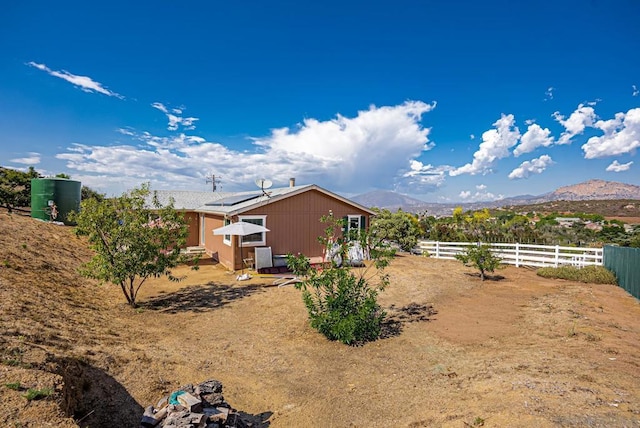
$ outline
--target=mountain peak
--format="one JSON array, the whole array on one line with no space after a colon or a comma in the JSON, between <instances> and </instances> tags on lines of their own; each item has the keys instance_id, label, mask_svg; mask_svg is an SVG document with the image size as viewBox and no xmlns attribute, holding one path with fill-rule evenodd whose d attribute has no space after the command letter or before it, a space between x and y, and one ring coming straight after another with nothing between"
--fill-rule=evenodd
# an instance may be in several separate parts
<instances>
[{"instance_id":1,"label":"mountain peak","mask_svg":"<svg viewBox=\"0 0 640 428\"><path fill-rule=\"evenodd\" d=\"M560 187L546 196L553 200L563 199L568 200L608 199L640 199L640 186L618 182L608 181L597 179L593 179L578 184Z\"/></svg>"}]
</instances>

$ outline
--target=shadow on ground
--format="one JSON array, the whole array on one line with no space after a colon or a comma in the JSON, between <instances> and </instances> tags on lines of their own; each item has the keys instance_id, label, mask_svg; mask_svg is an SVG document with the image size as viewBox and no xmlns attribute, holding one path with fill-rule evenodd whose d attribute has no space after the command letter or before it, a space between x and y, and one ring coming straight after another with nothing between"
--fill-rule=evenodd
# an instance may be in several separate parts
<instances>
[{"instance_id":1,"label":"shadow on ground","mask_svg":"<svg viewBox=\"0 0 640 428\"><path fill-rule=\"evenodd\" d=\"M95 428L104 427L131 427L138 426L144 410L122 385L104 371L76 358L57 358L52 360L56 367L55 371L63 377L64 383L61 407L67 416L73 417L77 422L78 426Z\"/></svg>"},{"instance_id":2,"label":"shadow on ground","mask_svg":"<svg viewBox=\"0 0 640 428\"><path fill-rule=\"evenodd\" d=\"M493 275L485 274L485 280L488 281L501 281L507 278L501 275ZM480 279L481 278L481 274L476 272L477 273L464 273L468 276L469 276Z\"/></svg>"},{"instance_id":3,"label":"shadow on ground","mask_svg":"<svg viewBox=\"0 0 640 428\"><path fill-rule=\"evenodd\" d=\"M218 285L213 282L209 282L208 284L193 286L181 289L174 292L150 298L145 301L140 303L140 307L146 309L169 313L175 313L187 311L200 312L219 308L234 301L247 297L255 293L264 291L262 287L252 285L238 286L234 287L226 285Z\"/></svg>"},{"instance_id":4,"label":"shadow on ground","mask_svg":"<svg viewBox=\"0 0 640 428\"><path fill-rule=\"evenodd\" d=\"M408 323L429 321L432 319L431 316L437 314L437 312L432 305L428 305L415 303L411 303L398 309L394 304L387 309L387 316L382 324L381 338L388 338L397 336L401 334L403 329L404 325Z\"/></svg>"},{"instance_id":5,"label":"shadow on ground","mask_svg":"<svg viewBox=\"0 0 640 428\"><path fill-rule=\"evenodd\" d=\"M243 421L251 424L250 426L254 428L267 428L270 426L270 422L268 420L273 414L273 412L269 411L254 415L245 412L239 411L238 413Z\"/></svg>"}]
</instances>

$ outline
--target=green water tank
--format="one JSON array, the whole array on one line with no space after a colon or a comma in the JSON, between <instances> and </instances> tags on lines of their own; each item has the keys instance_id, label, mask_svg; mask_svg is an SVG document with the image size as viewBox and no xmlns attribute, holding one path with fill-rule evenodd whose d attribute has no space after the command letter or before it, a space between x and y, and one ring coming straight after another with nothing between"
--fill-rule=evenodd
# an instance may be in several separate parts
<instances>
[{"instance_id":1,"label":"green water tank","mask_svg":"<svg viewBox=\"0 0 640 428\"><path fill-rule=\"evenodd\" d=\"M81 197L81 182L62 178L39 178L31 180L31 217L47 221L61 221L68 225L71 224L67 218L70 212L79 210Z\"/></svg>"}]
</instances>

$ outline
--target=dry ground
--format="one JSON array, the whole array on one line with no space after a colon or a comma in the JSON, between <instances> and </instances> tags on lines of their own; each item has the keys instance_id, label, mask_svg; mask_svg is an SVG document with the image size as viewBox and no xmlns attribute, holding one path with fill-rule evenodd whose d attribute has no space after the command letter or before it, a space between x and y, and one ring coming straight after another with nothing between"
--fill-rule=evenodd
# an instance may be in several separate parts
<instances>
[{"instance_id":1,"label":"dry ground","mask_svg":"<svg viewBox=\"0 0 640 428\"><path fill-rule=\"evenodd\" d=\"M78 276L74 269L91 255L83 241L73 235L72 229L0 213L0 426L19 427L61 426L136 427L143 408L179 386L213 378L223 381L225 398L258 426L283 427L376 427L381 426L442 427L492 426L499 427L553 427L557 426L640 427L640 302L618 287L537 278L533 270L511 267L498 272L504 279L482 282L460 263L406 255L397 257L389 269L392 285L379 297L392 322L381 340L356 348L328 341L309 327L299 291L292 287L271 287L273 278L255 276L249 281L237 282L234 275L215 265L204 263L198 272L180 269L188 278L177 284L160 278L146 285L140 295L141 309L126 308L118 288L98 285ZM29 402L23 397L27 388L54 387L54 394L43 400ZM433 315L419 309L431 306L437 313ZM5 386L20 382L20 391Z\"/></svg>"}]
</instances>

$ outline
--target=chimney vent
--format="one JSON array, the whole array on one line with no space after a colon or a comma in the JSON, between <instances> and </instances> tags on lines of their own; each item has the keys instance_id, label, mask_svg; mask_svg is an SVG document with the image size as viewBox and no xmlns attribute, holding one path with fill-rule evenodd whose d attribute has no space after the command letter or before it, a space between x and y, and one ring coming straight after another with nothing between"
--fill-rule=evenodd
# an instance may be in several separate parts
<instances>
[{"instance_id":1,"label":"chimney vent","mask_svg":"<svg viewBox=\"0 0 640 428\"><path fill-rule=\"evenodd\" d=\"M289 181L289 187L295 187L295 178L290 178Z\"/></svg>"}]
</instances>

